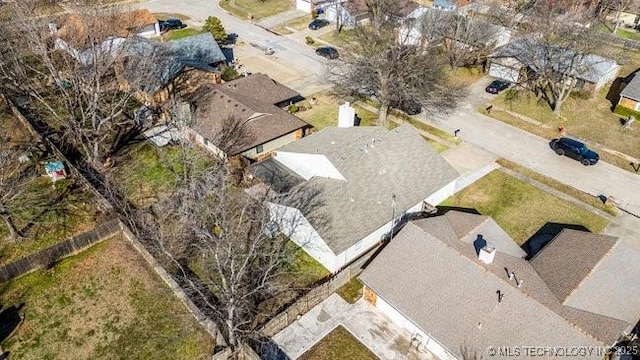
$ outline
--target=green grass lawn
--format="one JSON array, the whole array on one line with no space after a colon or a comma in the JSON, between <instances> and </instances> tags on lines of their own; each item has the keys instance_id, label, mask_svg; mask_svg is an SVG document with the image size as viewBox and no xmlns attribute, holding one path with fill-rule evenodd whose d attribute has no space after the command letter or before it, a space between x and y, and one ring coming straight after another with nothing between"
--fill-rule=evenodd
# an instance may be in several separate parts
<instances>
[{"instance_id":1,"label":"green grass lawn","mask_svg":"<svg viewBox=\"0 0 640 360\"><path fill-rule=\"evenodd\" d=\"M323 338L310 349L299 357L298 360L338 360L347 359L370 360L378 360L378 357L359 341L348 331L343 326L338 326Z\"/></svg>"},{"instance_id":2,"label":"green grass lawn","mask_svg":"<svg viewBox=\"0 0 640 360\"><path fill-rule=\"evenodd\" d=\"M363 285L358 279L354 277L346 284L339 288L336 292L339 295L346 301L351 304L355 303L359 299L363 296Z\"/></svg>"},{"instance_id":3,"label":"green grass lawn","mask_svg":"<svg viewBox=\"0 0 640 360\"><path fill-rule=\"evenodd\" d=\"M293 7L293 2L289 0L267 0L263 1L257 0L221 0L219 3L222 8L230 12L234 15L243 19L247 19L250 15L254 21L283 12ZM234 5L231 4L232 1Z\"/></svg>"},{"instance_id":4,"label":"green grass lawn","mask_svg":"<svg viewBox=\"0 0 640 360\"><path fill-rule=\"evenodd\" d=\"M159 20L165 20L173 18L179 19L183 21L191 20L190 19L190 17L186 15L181 14L163 13L153 13L154 16Z\"/></svg>"},{"instance_id":5,"label":"green grass lawn","mask_svg":"<svg viewBox=\"0 0 640 360\"><path fill-rule=\"evenodd\" d=\"M615 36L616 35L620 37L632 40L640 40L640 34L634 31L630 31L622 28L619 28L616 32Z\"/></svg>"},{"instance_id":6,"label":"green grass lawn","mask_svg":"<svg viewBox=\"0 0 640 360\"><path fill-rule=\"evenodd\" d=\"M449 69L449 80L453 85L465 87L469 86L477 81L482 78L485 74L481 69L475 68L459 67L455 69Z\"/></svg>"},{"instance_id":7,"label":"green grass lawn","mask_svg":"<svg viewBox=\"0 0 640 360\"><path fill-rule=\"evenodd\" d=\"M322 36L319 38L322 40L338 47L344 47L354 43L356 39L355 40L356 30L354 29L344 29L339 32L336 30Z\"/></svg>"},{"instance_id":8,"label":"green grass lawn","mask_svg":"<svg viewBox=\"0 0 640 360\"><path fill-rule=\"evenodd\" d=\"M595 233L600 233L608 224L607 220L537 188L512 177L500 171L495 170L447 200L441 206L470 208L475 209L482 214L490 216L520 245L524 243L544 225L549 222L567 224L581 225Z\"/></svg>"},{"instance_id":9,"label":"green grass lawn","mask_svg":"<svg viewBox=\"0 0 640 360\"><path fill-rule=\"evenodd\" d=\"M0 286L0 303L3 309L23 304L19 312L24 317L24 321L13 335L2 343L3 350L10 352L13 359L79 359L209 359L213 349L213 341L194 319L185 307L156 275L130 245L118 236L97 245L76 256L63 260L51 269L35 272Z\"/></svg>"},{"instance_id":10,"label":"green grass lawn","mask_svg":"<svg viewBox=\"0 0 640 360\"><path fill-rule=\"evenodd\" d=\"M297 112L295 115L312 125L317 131L328 126L337 126L338 112L338 107L345 102L333 95L324 92L311 96L316 98L316 104L310 106L308 100L304 100L296 105L307 108L306 110ZM376 124L377 114L356 105L354 107L356 114L361 118L360 126L371 126Z\"/></svg>"},{"instance_id":11,"label":"green grass lawn","mask_svg":"<svg viewBox=\"0 0 640 360\"><path fill-rule=\"evenodd\" d=\"M309 287L318 281L330 275L330 272L322 265L305 252L304 250L291 241L289 241L287 245L292 253L292 260L287 269L290 273L293 280L294 287L299 288L304 288Z\"/></svg>"},{"instance_id":12,"label":"green grass lawn","mask_svg":"<svg viewBox=\"0 0 640 360\"><path fill-rule=\"evenodd\" d=\"M171 30L167 32L162 35L163 39L167 41L172 40L176 40L196 35L197 35L203 32L201 30L197 28L186 28L182 29L179 29Z\"/></svg>"},{"instance_id":13,"label":"green grass lawn","mask_svg":"<svg viewBox=\"0 0 640 360\"><path fill-rule=\"evenodd\" d=\"M619 210L610 204L603 204L601 200L596 197L555 180L505 159L498 159L496 162L502 166L517 172L539 182L573 197L591 206L606 212L612 215L617 215Z\"/></svg>"}]
</instances>

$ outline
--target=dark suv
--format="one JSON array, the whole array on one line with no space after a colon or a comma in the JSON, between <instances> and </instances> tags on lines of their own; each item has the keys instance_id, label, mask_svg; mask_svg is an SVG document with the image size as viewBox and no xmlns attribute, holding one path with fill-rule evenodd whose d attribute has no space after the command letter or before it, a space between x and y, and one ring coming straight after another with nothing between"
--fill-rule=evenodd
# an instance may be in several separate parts
<instances>
[{"instance_id":1,"label":"dark suv","mask_svg":"<svg viewBox=\"0 0 640 360\"><path fill-rule=\"evenodd\" d=\"M561 139L556 139L551 142L551 148L559 155L565 155L579 161L585 166L594 165L599 161L599 155L595 152L587 148L585 144L575 140L567 138L559 138Z\"/></svg>"},{"instance_id":2,"label":"dark suv","mask_svg":"<svg viewBox=\"0 0 640 360\"><path fill-rule=\"evenodd\" d=\"M172 18L173 19L161 20L159 22L160 31L163 32L174 29L181 29L186 27L186 26L181 20Z\"/></svg>"}]
</instances>

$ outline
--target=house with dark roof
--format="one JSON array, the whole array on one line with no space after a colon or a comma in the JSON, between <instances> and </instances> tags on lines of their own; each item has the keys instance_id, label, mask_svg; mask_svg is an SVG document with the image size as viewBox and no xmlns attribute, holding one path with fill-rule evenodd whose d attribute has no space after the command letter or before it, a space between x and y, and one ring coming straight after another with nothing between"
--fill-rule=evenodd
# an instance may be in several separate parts
<instances>
[{"instance_id":1,"label":"house with dark roof","mask_svg":"<svg viewBox=\"0 0 640 360\"><path fill-rule=\"evenodd\" d=\"M452 195L459 175L454 168L429 146L419 134L408 124L392 130L380 127L329 127L276 150L271 158L252 167L252 174L271 186L275 192L290 194L283 202L270 203L272 217L281 227L281 231L331 272L336 272L376 246L389 236L391 230L395 228L409 216L431 210L442 201ZM308 207L307 198L312 198L314 206Z\"/></svg>"},{"instance_id":2,"label":"house with dark roof","mask_svg":"<svg viewBox=\"0 0 640 360\"><path fill-rule=\"evenodd\" d=\"M125 40L123 45L122 56L120 60L123 64L121 73L118 74L122 86L133 88L136 92L138 100L148 105L161 105L174 95L180 96L191 92L204 84L221 82L218 65L225 62L226 58L210 32L200 34L162 43L139 37L133 37Z\"/></svg>"},{"instance_id":3,"label":"house with dark roof","mask_svg":"<svg viewBox=\"0 0 640 360\"><path fill-rule=\"evenodd\" d=\"M489 75L515 83L524 83L529 76L535 76L535 72L554 71L563 76L567 81L574 81L576 88L594 92L599 90L606 84L615 80L620 69L616 61L592 54L582 54L567 48L546 46L542 44L533 36L516 39L499 48L489 56Z\"/></svg>"},{"instance_id":4,"label":"house with dark roof","mask_svg":"<svg viewBox=\"0 0 640 360\"><path fill-rule=\"evenodd\" d=\"M359 277L364 285L364 297L367 302L413 334L413 345L430 352L441 359L459 359L468 354L489 355L493 358L508 358L518 351L518 358L529 359L535 358L546 359L557 358L553 352L528 349L523 346L541 346L547 349L596 349L574 354L579 359L602 359L606 353L594 350L615 344L631 331L640 318L640 261L640 243L565 228L529 261L524 253L494 221L484 216L451 210L442 215L409 222L370 263ZM487 349L494 349L496 353L487 353Z\"/></svg>"},{"instance_id":5,"label":"house with dark roof","mask_svg":"<svg viewBox=\"0 0 640 360\"><path fill-rule=\"evenodd\" d=\"M620 98L617 104L625 108L636 111L640 111L640 77L636 73L632 78L624 87L620 93Z\"/></svg>"},{"instance_id":6,"label":"house with dark roof","mask_svg":"<svg viewBox=\"0 0 640 360\"><path fill-rule=\"evenodd\" d=\"M192 116L187 138L203 146L222 158L239 155L252 160L256 160L269 155L273 150L303 137L312 126L282 108L300 99L300 94L263 74L254 74L219 85L209 84L202 86L190 96L184 98L191 104Z\"/></svg>"}]
</instances>

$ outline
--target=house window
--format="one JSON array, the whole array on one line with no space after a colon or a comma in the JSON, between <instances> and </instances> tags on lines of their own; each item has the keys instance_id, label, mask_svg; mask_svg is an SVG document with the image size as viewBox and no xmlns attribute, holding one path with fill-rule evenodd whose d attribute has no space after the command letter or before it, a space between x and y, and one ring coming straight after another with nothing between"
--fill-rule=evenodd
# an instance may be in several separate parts
<instances>
[{"instance_id":1,"label":"house window","mask_svg":"<svg viewBox=\"0 0 640 360\"><path fill-rule=\"evenodd\" d=\"M263 152L264 150L263 145L258 145L256 148L256 153L258 153L258 154Z\"/></svg>"}]
</instances>

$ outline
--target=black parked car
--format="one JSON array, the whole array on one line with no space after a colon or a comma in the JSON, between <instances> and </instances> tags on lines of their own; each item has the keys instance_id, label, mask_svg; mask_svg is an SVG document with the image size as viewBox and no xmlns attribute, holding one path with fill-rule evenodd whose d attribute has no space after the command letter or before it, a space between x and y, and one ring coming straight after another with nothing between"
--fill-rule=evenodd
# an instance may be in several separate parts
<instances>
[{"instance_id":1,"label":"black parked car","mask_svg":"<svg viewBox=\"0 0 640 360\"><path fill-rule=\"evenodd\" d=\"M187 25L183 23L182 22L181 20L177 19L168 19L166 20L160 20L159 23L160 31L162 32L174 29L181 29L186 27Z\"/></svg>"},{"instance_id":2,"label":"black parked car","mask_svg":"<svg viewBox=\"0 0 640 360\"><path fill-rule=\"evenodd\" d=\"M565 155L579 161L585 166L594 165L599 161L599 155L595 152L587 148L585 144L575 140L567 138L559 138L561 139L556 139L551 142L551 146L558 155Z\"/></svg>"},{"instance_id":3,"label":"black parked car","mask_svg":"<svg viewBox=\"0 0 640 360\"><path fill-rule=\"evenodd\" d=\"M493 94L497 94L506 89L511 85L511 83L507 81L501 80L495 80L485 88L486 92Z\"/></svg>"},{"instance_id":4,"label":"black parked car","mask_svg":"<svg viewBox=\"0 0 640 360\"><path fill-rule=\"evenodd\" d=\"M316 54L320 56L324 57L328 59L339 59L339 55L338 50L332 47L320 47L316 49Z\"/></svg>"},{"instance_id":5,"label":"black parked car","mask_svg":"<svg viewBox=\"0 0 640 360\"><path fill-rule=\"evenodd\" d=\"M312 30L317 30L329 24L329 22L328 20L320 19L314 19L308 26L309 29Z\"/></svg>"}]
</instances>

